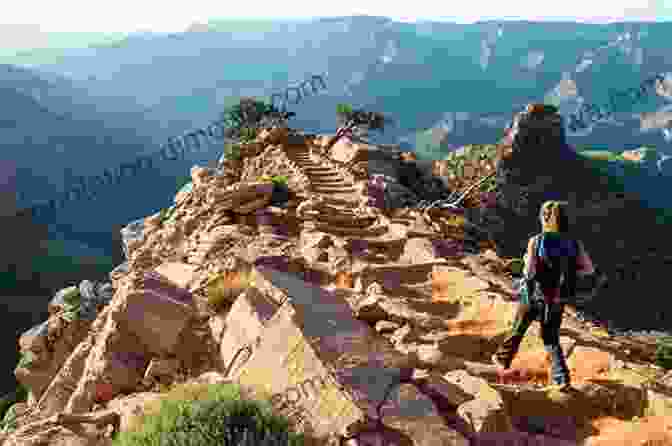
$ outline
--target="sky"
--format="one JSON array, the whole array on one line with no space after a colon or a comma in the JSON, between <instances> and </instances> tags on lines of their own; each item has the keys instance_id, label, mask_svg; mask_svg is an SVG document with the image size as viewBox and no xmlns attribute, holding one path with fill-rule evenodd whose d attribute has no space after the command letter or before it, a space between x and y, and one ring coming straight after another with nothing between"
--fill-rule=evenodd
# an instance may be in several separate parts
<instances>
[{"instance_id":1,"label":"sky","mask_svg":"<svg viewBox=\"0 0 672 446\"><path fill-rule=\"evenodd\" d=\"M643 20L672 20L672 0L569 0L546 2L535 0L501 1L483 0L459 1L415 0L411 2L392 2L388 0L341 0L337 2L288 0L281 2L274 0L259 0L252 9L247 2L212 0L197 0L170 2L163 0L120 0L100 2L88 0L61 0L54 2L39 0L23 0L10 3L11 7L3 9L0 19L0 25L39 25L40 31L125 32L143 31L170 32L182 31L191 24L217 18L301 18L357 15L362 14L389 17L406 21L424 20L449 21L468 23L479 20L508 19L549 20L574 20L584 22L597 22ZM487 17L481 14L487 10ZM568 12L578 15L572 17Z\"/></svg>"}]
</instances>

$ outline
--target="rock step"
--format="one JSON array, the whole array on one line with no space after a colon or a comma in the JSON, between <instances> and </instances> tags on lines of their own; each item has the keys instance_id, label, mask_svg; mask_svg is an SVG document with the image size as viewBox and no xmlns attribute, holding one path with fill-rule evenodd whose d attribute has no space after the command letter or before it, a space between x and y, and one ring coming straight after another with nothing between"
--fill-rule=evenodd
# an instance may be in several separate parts
<instances>
[{"instance_id":1,"label":"rock step","mask_svg":"<svg viewBox=\"0 0 672 446\"><path fill-rule=\"evenodd\" d=\"M324 166L312 165L304 165L298 164L299 168L301 169L307 174L314 171L322 171L330 169L325 167Z\"/></svg>"},{"instance_id":2,"label":"rock step","mask_svg":"<svg viewBox=\"0 0 672 446\"><path fill-rule=\"evenodd\" d=\"M403 284L410 284L431 283L430 275L435 265L446 265L451 266L450 262L444 260L433 262L421 263L410 265L368 265L366 269L354 275L367 278L369 280L378 282L384 286L394 281L394 285Z\"/></svg>"},{"instance_id":3,"label":"rock step","mask_svg":"<svg viewBox=\"0 0 672 446\"><path fill-rule=\"evenodd\" d=\"M364 228L372 225L376 221L375 217L365 218L357 218L345 215L341 216L330 216L321 214L315 219L319 223L349 227L355 227Z\"/></svg>"},{"instance_id":4,"label":"rock step","mask_svg":"<svg viewBox=\"0 0 672 446\"><path fill-rule=\"evenodd\" d=\"M337 174L332 175L334 176L318 176L311 178L310 177L311 182L316 183L327 184L331 184L339 182L344 183L342 182L350 181L346 179ZM312 175L309 176L312 177Z\"/></svg>"},{"instance_id":5,"label":"rock step","mask_svg":"<svg viewBox=\"0 0 672 446\"><path fill-rule=\"evenodd\" d=\"M342 179L342 178L339 172L335 170L320 170L322 171L317 171L305 172L308 177L313 177L318 178L316 177L324 178L331 177L338 178Z\"/></svg>"},{"instance_id":6,"label":"rock step","mask_svg":"<svg viewBox=\"0 0 672 446\"><path fill-rule=\"evenodd\" d=\"M414 224L414 219L412 218L394 218L390 219L391 223L400 224L406 226L410 226L413 222Z\"/></svg>"},{"instance_id":7,"label":"rock step","mask_svg":"<svg viewBox=\"0 0 672 446\"><path fill-rule=\"evenodd\" d=\"M321 184L311 183L310 188L314 191L323 193L340 192L346 192L350 193L350 188L355 189L354 183L347 184L344 182L342 183Z\"/></svg>"},{"instance_id":8,"label":"rock step","mask_svg":"<svg viewBox=\"0 0 672 446\"><path fill-rule=\"evenodd\" d=\"M351 183L347 185L343 179L342 181L338 183L334 182L328 183L321 183L319 180L314 182L312 181L310 182L310 186L314 188L315 187L347 187L351 187L355 186Z\"/></svg>"},{"instance_id":9,"label":"rock step","mask_svg":"<svg viewBox=\"0 0 672 446\"><path fill-rule=\"evenodd\" d=\"M314 217L306 217L310 220L321 219L332 219L335 221L339 219L343 219L343 221L360 220L375 220L376 217L370 216L365 216L357 215L353 212L349 210L345 209L343 211L337 212L331 212L323 210L313 211Z\"/></svg>"},{"instance_id":10,"label":"rock step","mask_svg":"<svg viewBox=\"0 0 672 446\"><path fill-rule=\"evenodd\" d=\"M324 209L324 215L332 215L347 216L350 218L361 218L360 214L356 214L351 206L336 205L330 204L328 209ZM366 215L367 218L373 216Z\"/></svg>"},{"instance_id":11,"label":"rock step","mask_svg":"<svg viewBox=\"0 0 672 446\"><path fill-rule=\"evenodd\" d=\"M357 238L357 242L366 244L370 247L379 248L389 247L390 248L396 248L405 243L408 237L407 234L407 229L401 225L389 224L386 228L387 230L382 234L371 237L364 236Z\"/></svg>"},{"instance_id":12,"label":"rock step","mask_svg":"<svg viewBox=\"0 0 672 446\"><path fill-rule=\"evenodd\" d=\"M314 173L319 172L324 172L337 173L337 171L331 167L325 166L311 166L307 167L303 167L302 169L306 171L306 174Z\"/></svg>"},{"instance_id":13,"label":"rock step","mask_svg":"<svg viewBox=\"0 0 672 446\"><path fill-rule=\"evenodd\" d=\"M335 170L333 166L324 165L326 164L317 163L297 162L300 168L308 172L321 172L327 170L331 171L336 172L336 168Z\"/></svg>"},{"instance_id":14,"label":"rock step","mask_svg":"<svg viewBox=\"0 0 672 446\"><path fill-rule=\"evenodd\" d=\"M313 191L314 194L319 194L321 198L332 198L341 202L348 202L353 203L353 207L358 207L361 203L361 198L358 194L348 193L341 193L331 192L327 193L323 192ZM333 202L327 202L330 203L335 203Z\"/></svg>"},{"instance_id":15,"label":"rock step","mask_svg":"<svg viewBox=\"0 0 672 446\"><path fill-rule=\"evenodd\" d=\"M298 167L306 171L323 170L331 169L330 168L326 166L322 166L315 164L304 163L306 164L300 163L297 163Z\"/></svg>"},{"instance_id":16,"label":"rock step","mask_svg":"<svg viewBox=\"0 0 672 446\"><path fill-rule=\"evenodd\" d=\"M326 179L328 180L323 179L311 181L311 183L315 186L355 186L352 182L337 178L332 178L334 179Z\"/></svg>"},{"instance_id":17,"label":"rock step","mask_svg":"<svg viewBox=\"0 0 672 446\"><path fill-rule=\"evenodd\" d=\"M325 223L315 222L314 225L315 229L322 232L343 235L361 238L373 237L378 237L384 234L388 231L388 228L384 226L377 226L361 228L334 225Z\"/></svg>"},{"instance_id":18,"label":"rock step","mask_svg":"<svg viewBox=\"0 0 672 446\"><path fill-rule=\"evenodd\" d=\"M320 198L324 200L325 203L331 205L340 206L351 209L359 207L360 203L359 199L357 197L353 197L352 194L346 194L342 195L336 194L320 194Z\"/></svg>"},{"instance_id":19,"label":"rock step","mask_svg":"<svg viewBox=\"0 0 672 446\"><path fill-rule=\"evenodd\" d=\"M355 188L354 184L351 183L347 185L345 180L343 180L339 183L323 184L316 183L311 181L310 187L313 189L318 189L324 193L339 192L346 192L351 193L351 190L340 190L345 189Z\"/></svg>"},{"instance_id":20,"label":"rock step","mask_svg":"<svg viewBox=\"0 0 672 446\"><path fill-rule=\"evenodd\" d=\"M328 193L332 192L351 193L358 192L358 189L353 186L339 185L335 185L331 186L327 185L319 185L311 184L311 189L319 192Z\"/></svg>"}]
</instances>

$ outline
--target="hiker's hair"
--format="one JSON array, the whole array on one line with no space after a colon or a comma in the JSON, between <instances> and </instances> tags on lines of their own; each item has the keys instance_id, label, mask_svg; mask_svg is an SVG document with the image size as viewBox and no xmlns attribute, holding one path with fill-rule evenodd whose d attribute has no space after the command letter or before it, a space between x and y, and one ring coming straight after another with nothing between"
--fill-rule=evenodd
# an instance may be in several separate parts
<instances>
[{"instance_id":1,"label":"hiker's hair","mask_svg":"<svg viewBox=\"0 0 672 446\"><path fill-rule=\"evenodd\" d=\"M546 201L541 205L539 217L543 232L560 232L565 233L569 231L569 224L567 208L568 208L568 202L564 201Z\"/></svg>"}]
</instances>

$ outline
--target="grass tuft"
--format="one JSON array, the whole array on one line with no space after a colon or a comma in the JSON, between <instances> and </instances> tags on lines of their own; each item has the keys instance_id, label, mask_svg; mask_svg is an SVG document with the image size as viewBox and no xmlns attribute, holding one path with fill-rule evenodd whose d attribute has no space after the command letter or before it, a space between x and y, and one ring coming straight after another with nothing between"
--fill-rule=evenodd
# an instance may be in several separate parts
<instances>
[{"instance_id":1,"label":"grass tuft","mask_svg":"<svg viewBox=\"0 0 672 446\"><path fill-rule=\"evenodd\" d=\"M241 161L242 157L240 150L240 146L236 144L226 144L224 148L224 156L227 160L234 161Z\"/></svg>"},{"instance_id":2,"label":"grass tuft","mask_svg":"<svg viewBox=\"0 0 672 446\"><path fill-rule=\"evenodd\" d=\"M657 365L666 369L672 369L672 337L664 337L657 340L657 347L655 355L655 361Z\"/></svg>"},{"instance_id":3,"label":"grass tuft","mask_svg":"<svg viewBox=\"0 0 672 446\"><path fill-rule=\"evenodd\" d=\"M235 384L179 384L172 388L164 397L147 405L143 415L134 420L129 431L118 434L114 440L114 446L208 446L231 445L273 445L300 446L304 444L304 435L292 432L289 421L284 417L274 414L269 401L256 401L245 397Z\"/></svg>"}]
</instances>

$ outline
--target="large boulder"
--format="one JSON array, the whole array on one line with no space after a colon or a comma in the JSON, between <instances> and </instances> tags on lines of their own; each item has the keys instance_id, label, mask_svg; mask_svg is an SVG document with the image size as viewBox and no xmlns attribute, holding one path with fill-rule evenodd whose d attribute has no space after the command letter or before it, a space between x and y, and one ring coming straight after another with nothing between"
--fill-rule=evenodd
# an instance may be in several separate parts
<instances>
[{"instance_id":1,"label":"large boulder","mask_svg":"<svg viewBox=\"0 0 672 446\"><path fill-rule=\"evenodd\" d=\"M188 321L193 313L191 293L184 289L174 286L164 281L157 273L147 273L144 282L145 288L131 292L125 296L125 306L124 311L114 313L115 320L129 331L135 334L147 350L158 355L173 352L181 332L185 328Z\"/></svg>"},{"instance_id":2,"label":"large boulder","mask_svg":"<svg viewBox=\"0 0 672 446\"><path fill-rule=\"evenodd\" d=\"M79 287L74 286L65 288L56 293L48 305L50 315L48 320L24 333L19 340L19 344L22 358L17 365L15 372L16 379L29 389L29 401L33 403L38 401L73 351L85 338L92 323L101 308L110 302L114 292L110 283L96 283L86 280L80 283Z\"/></svg>"},{"instance_id":3,"label":"large boulder","mask_svg":"<svg viewBox=\"0 0 672 446\"><path fill-rule=\"evenodd\" d=\"M250 353L250 348L255 345L261 335L265 324L278 310L278 305L255 288L249 288L238 297L231 308L224 321L220 333L215 327L213 334L220 344L220 357L223 367L227 372L227 376L234 376L240 365L247 359L245 355ZM217 327L216 321L211 325ZM218 315L214 319L222 317Z\"/></svg>"},{"instance_id":4,"label":"large boulder","mask_svg":"<svg viewBox=\"0 0 672 446\"><path fill-rule=\"evenodd\" d=\"M318 437L345 435L349 427L366 420L380 418L379 408L393 389L409 377L416 362L411 358L397 353L388 342L376 336L371 328L354 318L348 302L336 292L309 285L294 275L261 267L260 272L276 287L287 290L289 300L265 324L247 362L241 366L238 379L242 384L268 396L277 410L286 413L307 431ZM418 435L422 429L412 430Z\"/></svg>"},{"instance_id":5,"label":"large boulder","mask_svg":"<svg viewBox=\"0 0 672 446\"><path fill-rule=\"evenodd\" d=\"M448 372L444 377L445 380L460 387L464 391L474 398L461 404L458 408L458 412L464 419L469 420L475 432L509 432L513 430L513 425L508 411L504 401L499 392L492 388L485 379L478 377L472 376L467 372L463 370Z\"/></svg>"}]
</instances>

